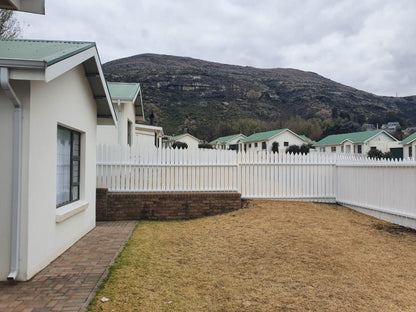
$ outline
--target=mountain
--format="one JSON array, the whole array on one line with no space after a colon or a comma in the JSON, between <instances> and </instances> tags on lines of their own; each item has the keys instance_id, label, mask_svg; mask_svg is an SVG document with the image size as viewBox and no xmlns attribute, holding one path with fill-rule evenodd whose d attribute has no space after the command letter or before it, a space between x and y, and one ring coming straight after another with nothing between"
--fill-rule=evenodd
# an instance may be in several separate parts
<instances>
[{"instance_id":1,"label":"mountain","mask_svg":"<svg viewBox=\"0 0 416 312\"><path fill-rule=\"evenodd\" d=\"M150 54L142 54L108 62L103 65L106 79L112 81L141 82L142 93L146 116L154 114L154 124L163 126L166 134L176 135L187 131L201 139L210 140L217 137L238 132L247 134L278 128L287 127L316 139L332 127L345 128L354 130L360 123L383 123L389 121L400 121L403 126L416 125L416 96L404 97L389 97L379 96L343 85L312 72L307 72L294 69L264 69L215 63L184 57Z\"/></svg>"}]
</instances>

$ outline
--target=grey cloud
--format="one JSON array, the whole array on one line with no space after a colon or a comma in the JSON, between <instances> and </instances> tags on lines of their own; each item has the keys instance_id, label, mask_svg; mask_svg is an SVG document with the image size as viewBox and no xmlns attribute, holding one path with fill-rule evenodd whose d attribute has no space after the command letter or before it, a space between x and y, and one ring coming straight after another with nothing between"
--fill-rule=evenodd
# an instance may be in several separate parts
<instances>
[{"instance_id":1,"label":"grey cloud","mask_svg":"<svg viewBox=\"0 0 416 312\"><path fill-rule=\"evenodd\" d=\"M68 3L62 0L47 1L47 16L19 15L20 20L31 25L26 31L25 37L73 40L85 40L96 41L103 61L146 52L181 55L225 63L247 65L266 68L289 67L312 71L342 83L367 91L385 95L393 95L396 91L403 95L416 93L415 62L416 4L413 0L337 0L290 0L214 0L210 1L172 0L125 0L121 2L94 0L87 0Z\"/></svg>"}]
</instances>

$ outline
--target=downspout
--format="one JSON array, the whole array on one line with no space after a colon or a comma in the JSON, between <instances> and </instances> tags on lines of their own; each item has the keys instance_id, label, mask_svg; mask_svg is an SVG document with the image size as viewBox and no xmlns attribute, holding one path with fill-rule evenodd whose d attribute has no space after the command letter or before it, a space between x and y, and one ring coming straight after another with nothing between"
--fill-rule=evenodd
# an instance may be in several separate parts
<instances>
[{"instance_id":1,"label":"downspout","mask_svg":"<svg viewBox=\"0 0 416 312\"><path fill-rule=\"evenodd\" d=\"M118 107L118 143L120 146L122 142L121 141L122 132L121 125L122 122L121 122L123 115L121 114L123 114L121 106L121 102L119 98L117 101Z\"/></svg>"},{"instance_id":2,"label":"downspout","mask_svg":"<svg viewBox=\"0 0 416 312\"><path fill-rule=\"evenodd\" d=\"M13 134L12 166L12 221L11 244L11 255L10 272L8 276L8 280L16 280L19 270L20 235L20 225L21 203L21 188L22 154L22 105L16 94L10 84L9 77L9 69L6 67L0 67L0 81L1 87L10 101L11 101L14 107Z\"/></svg>"}]
</instances>

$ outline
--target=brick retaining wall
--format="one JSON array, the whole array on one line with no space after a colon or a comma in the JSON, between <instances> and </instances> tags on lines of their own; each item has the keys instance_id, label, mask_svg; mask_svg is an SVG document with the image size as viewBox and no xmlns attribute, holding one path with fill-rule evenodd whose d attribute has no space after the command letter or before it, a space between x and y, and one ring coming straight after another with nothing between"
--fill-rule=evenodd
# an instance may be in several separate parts
<instances>
[{"instance_id":1,"label":"brick retaining wall","mask_svg":"<svg viewBox=\"0 0 416 312\"><path fill-rule=\"evenodd\" d=\"M112 193L105 189L97 189L96 208L96 215L97 221L138 220L142 219L147 220L163 220L188 219L219 214L239 209L241 208L241 194L237 193L222 193L218 192L194 193Z\"/></svg>"}]
</instances>

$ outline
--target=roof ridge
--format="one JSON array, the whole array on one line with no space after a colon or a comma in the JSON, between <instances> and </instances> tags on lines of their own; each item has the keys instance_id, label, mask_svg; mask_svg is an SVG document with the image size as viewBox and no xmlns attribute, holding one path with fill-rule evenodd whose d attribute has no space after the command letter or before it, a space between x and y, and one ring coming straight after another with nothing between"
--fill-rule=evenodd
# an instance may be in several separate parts
<instances>
[{"instance_id":1,"label":"roof ridge","mask_svg":"<svg viewBox=\"0 0 416 312\"><path fill-rule=\"evenodd\" d=\"M30 42L38 42L51 43L60 43L79 44L91 44L95 45L97 44L93 41L79 41L61 40L43 39L0 39L0 41L11 41Z\"/></svg>"}]
</instances>

